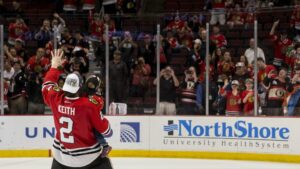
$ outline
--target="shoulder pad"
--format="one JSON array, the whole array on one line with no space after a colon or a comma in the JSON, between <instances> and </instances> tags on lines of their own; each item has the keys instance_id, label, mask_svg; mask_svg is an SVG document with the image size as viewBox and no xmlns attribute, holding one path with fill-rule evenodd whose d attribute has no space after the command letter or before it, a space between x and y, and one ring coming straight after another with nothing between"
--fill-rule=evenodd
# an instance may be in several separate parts
<instances>
[{"instance_id":1,"label":"shoulder pad","mask_svg":"<svg viewBox=\"0 0 300 169\"><path fill-rule=\"evenodd\" d=\"M90 96L89 101L96 105L98 105L99 104L97 100L92 97L91 98Z\"/></svg>"},{"instance_id":2,"label":"shoulder pad","mask_svg":"<svg viewBox=\"0 0 300 169\"><path fill-rule=\"evenodd\" d=\"M54 86L53 89L54 91L59 92L60 90L61 89L57 86Z\"/></svg>"}]
</instances>

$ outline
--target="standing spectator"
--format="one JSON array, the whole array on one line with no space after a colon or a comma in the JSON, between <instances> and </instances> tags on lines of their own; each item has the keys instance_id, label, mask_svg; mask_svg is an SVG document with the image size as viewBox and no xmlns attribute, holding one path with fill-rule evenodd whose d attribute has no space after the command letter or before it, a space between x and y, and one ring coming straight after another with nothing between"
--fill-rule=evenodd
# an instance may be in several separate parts
<instances>
[{"instance_id":1,"label":"standing spectator","mask_svg":"<svg viewBox=\"0 0 300 169\"><path fill-rule=\"evenodd\" d=\"M246 79L250 78L250 76L246 66L243 62L238 62L235 67L236 69L232 78L233 80L237 80L239 83L239 91L244 91L246 89L245 82Z\"/></svg>"},{"instance_id":2,"label":"standing spectator","mask_svg":"<svg viewBox=\"0 0 300 169\"><path fill-rule=\"evenodd\" d=\"M254 67L253 69L253 64L250 64L247 59L245 55L241 55L239 61L240 62L244 63L245 67L246 67L247 71L251 77L252 75L253 77L253 71Z\"/></svg>"},{"instance_id":3,"label":"standing spectator","mask_svg":"<svg viewBox=\"0 0 300 169\"><path fill-rule=\"evenodd\" d=\"M213 25L217 24L218 22L220 25L224 25L226 22L226 15L225 17L226 11L226 6L231 4L229 2L229 0L207 0L207 3L205 7L207 9L208 9L210 5L212 7L211 12L211 17L210 24Z\"/></svg>"},{"instance_id":4,"label":"standing spectator","mask_svg":"<svg viewBox=\"0 0 300 169\"><path fill-rule=\"evenodd\" d=\"M89 13L89 22L90 30L91 34L94 39L99 41L103 41L103 35L105 30L103 20L101 18L99 13L95 13L93 14L91 10Z\"/></svg>"},{"instance_id":5,"label":"standing spectator","mask_svg":"<svg viewBox=\"0 0 300 169\"><path fill-rule=\"evenodd\" d=\"M275 30L277 27L279 23L279 20L278 20L274 22L270 32L270 37L272 42L273 40L274 48L274 56L273 65L274 65L278 68L282 66L283 66L283 62L285 61L286 57L287 50L288 48L292 43L292 41L287 37L287 33L286 30L282 30L279 36L275 35Z\"/></svg>"},{"instance_id":6,"label":"standing spectator","mask_svg":"<svg viewBox=\"0 0 300 169\"><path fill-rule=\"evenodd\" d=\"M10 114L25 114L27 111L26 89L26 77L24 73L21 69L21 66L19 62L14 62L14 68L15 72L12 78L11 79L8 94L9 106Z\"/></svg>"},{"instance_id":7,"label":"standing spectator","mask_svg":"<svg viewBox=\"0 0 300 169\"><path fill-rule=\"evenodd\" d=\"M15 48L17 52L17 56L20 56L26 64L26 62L27 62L29 58L28 53L24 45L24 41L23 41L20 39L16 39L14 46L14 48Z\"/></svg>"},{"instance_id":8,"label":"standing spectator","mask_svg":"<svg viewBox=\"0 0 300 169\"><path fill-rule=\"evenodd\" d=\"M8 28L9 34L8 38L8 42L10 45L14 45L16 40L17 39L21 39L23 42L25 39L25 33L29 31L29 29L25 23L23 19L19 18L17 18L14 23L10 23Z\"/></svg>"},{"instance_id":9,"label":"standing spectator","mask_svg":"<svg viewBox=\"0 0 300 169\"><path fill-rule=\"evenodd\" d=\"M49 69L50 65L50 60L46 57L45 56L45 50L42 48L38 48L36 52L36 55L31 57L28 61L27 68L28 71L34 72L38 74L42 74L43 77L48 69Z\"/></svg>"},{"instance_id":10,"label":"standing spectator","mask_svg":"<svg viewBox=\"0 0 300 169\"><path fill-rule=\"evenodd\" d=\"M226 74L230 79L231 77L234 72L235 66L233 62L232 63L231 55L229 51L225 51L223 57L224 58L220 60L217 65L218 67L218 73L219 75L224 74Z\"/></svg>"},{"instance_id":11,"label":"standing spectator","mask_svg":"<svg viewBox=\"0 0 300 169\"><path fill-rule=\"evenodd\" d=\"M243 115L248 116L253 116L254 114L254 97L253 84L253 80L249 78L248 79L247 78L245 82L246 88L246 90L242 91L241 98L242 96L243 108Z\"/></svg>"},{"instance_id":12,"label":"standing spectator","mask_svg":"<svg viewBox=\"0 0 300 169\"><path fill-rule=\"evenodd\" d=\"M4 63L4 70L3 74L4 80L9 81L11 80L15 72L15 71L11 64L11 63L13 63L8 60L7 59Z\"/></svg>"},{"instance_id":13,"label":"standing spectator","mask_svg":"<svg viewBox=\"0 0 300 169\"><path fill-rule=\"evenodd\" d=\"M287 115L290 116L299 116L300 114L300 65L297 65L295 69L295 72L291 82L292 84L291 90L289 94L287 96L285 100L287 108Z\"/></svg>"},{"instance_id":14,"label":"standing spectator","mask_svg":"<svg viewBox=\"0 0 300 169\"><path fill-rule=\"evenodd\" d=\"M199 40L200 39L202 43L200 51L201 55L201 58L204 59L206 54L206 44L209 43L209 53L212 54L213 52L213 50L214 52L216 48L216 44L210 40L208 43L206 40L207 34L207 30L206 30L203 28L199 28L199 31L197 37L199 36Z\"/></svg>"},{"instance_id":15,"label":"standing spectator","mask_svg":"<svg viewBox=\"0 0 300 169\"><path fill-rule=\"evenodd\" d=\"M202 21L201 18L202 16L201 15L199 16L195 14L196 15L191 16L189 19L188 23L188 27L190 27L193 32L193 33L197 33L199 31L199 27L200 27Z\"/></svg>"},{"instance_id":16,"label":"standing spectator","mask_svg":"<svg viewBox=\"0 0 300 169\"><path fill-rule=\"evenodd\" d=\"M213 32L211 36L210 35L210 39L215 46L216 44L216 47L223 49L225 49L227 45L227 41L224 35L220 33L220 28L217 26L213 26Z\"/></svg>"},{"instance_id":17,"label":"standing spectator","mask_svg":"<svg viewBox=\"0 0 300 169\"><path fill-rule=\"evenodd\" d=\"M110 85L109 90L110 88L109 94L110 92L110 103L113 102L125 102L126 100L126 96L125 98L127 88L128 86L127 87L128 81L127 83L128 75L128 69L126 63L121 60L121 52L119 51L115 51L113 56L114 58L109 64L109 76L110 74L109 81L111 82Z\"/></svg>"},{"instance_id":18,"label":"standing spectator","mask_svg":"<svg viewBox=\"0 0 300 169\"><path fill-rule=\"evenodd\" d=\"M196 74L196 71L194 67L189 67L185 72L185 79L181 82L180 86L179 101L180 102L178 112L179 115L200 115L200 110L197 104L197 94L198 78ZM199 93L202 94L204 93Z\"/></svg>"},{"instance_id":19,"label":"standing spectator","mask_svg":"<svg viewBox=\"0 0 300 169\"><path fill-rule=\"evenodd\" d=\"M89 49L89 43L84 39L84 35L80 32L77 31L75 34L75 41L76 39L75 47L72 53L73 53L73 56L78 56L83 58L85 63L84 64L84 68L83 73L88 73L89 69L89 59L87 53L88 55Z\"/></svg>"},{"instance_id":20,"label":"standing spectator","mask_svg":"<svg viewBox=\"0 0 300 169\"><path fill-rule=\"evenodd\" d=\"M108 25L109 29L108 27L110 33L114 33L116 31L115 24L114 20L111 19L109 14L104 14L103 19L103 23L104 25Z\"/></svg>"},{"instance_id":21,"label":"standing spectator","mask_svg":"<svg viewBox=\"0 0 300 169\"><path fill-rule=\"evenodd\" d=\"M58 43L61 39L61 35L66 26L66 24L63 18L61 17L60 16L58 13L55 13L53 14L54 18L51 23L52 28L52 32L55 33L56 31L56 37L58 41Z\"/></svg>"},{"instance_id":22,"label":"standing spectator","mask_svg":"<svg viewBox=\"0 0 300 169\"><path fill-rule=\"evenodd\" d=\"M65 67L66 70L71 73L77 72L78 73L81 75L83 75L87 73L88 71L88 65L85 59L84 60L84 55L85 53L81 50L74 52L74 58L73 56Z\"/></svg>"},{"instance_id":23,"label":"standing spectator","mask_svg":"<svg viewBox=\"0 0 300 169\"><path fill-rule=\"evenodd\" d=\"M200 62L202 60L200 54L201 45L201 41L200 39L196 39L195 41L194 39L194 45L192 51L190 52L189 53L188 57L186 63L187 61L186 65L187 67L194 66L196 69L198 71L197 67L198 68L197 64L198 66L198 62ZM196 72L198 73L200 72Z\"/></svg>"},{"instance_id":24,"label":"standing spectator","mask_svg":"<svg viewBox=\"0 0 300 169\"><path fill-rule=\"evenodd\" d=\"M242 109L242 102L240 94L238 90L239 86L239 82L237 80L233 80L231 83L231 85L232 91L225 91L225 89L229 83L227 82L229 81L225 81L223 88L221 88L220 93L222 96L226 98L226 116L237 116L241 115Z\"/></svg>"},{"instance_id":25,"label":"standing spectator","mask_svg":"<svg viewBox=\"0 0 300 169\"><path fill-rule=\"evenodd\" d=\"M215 70L217 70L219 61L222 60L223 60L223 56L222 49L221 48L217 48L213 51L212 58L212 62L214 66Z\"/></svg>"},{"instance_id":26,"label":"standing spectator","mask_svg":"<svg viewBox=\"0 0 300 169\"><path fill-rule=\"evenodd\" d=\"M277 75L277 71L272 69L267 72L267 76L264 80L264 84L267 88L267 94L266 103L267 103L266 107L266 111L262 113L268 116L283 116L283 107L282 109L283 102L287 92L287 88L289 84L289 81L287 77L287 71L285 68L281 68L278 74Z\"/></svg>"},{"instance_id":27,"label":"standing spectator","mask_svg":"<svg viewBox=\"0 0 300 169\"><path fill-rule=\"evenodd\" d=\"M41 74L34 72L30 72L28 79L27 91L28 93L28 113L31 114L44 114L45 108L42 95L42 78Z\"/></svg>"},{"instance_id":28,"label":"standing spectator","mask_svg":"<svg viewBox=\"0 0 300 169\"><path fill-rule=\"evenodd\" d=\"M124 34L124 40L119 44L119 48L122 54L122 59L127 65L128 69L130 69L133 65L136 58L137 52L137 45L133 40L131 35L129 31L126 31Z\"/></svg>"},{"instance_id":29,"label":"standing spectator","mask_svg":"<svg viewBox=\"0 0 300 169\"><path fill-rule=\"evenodd\" d=\"M151 36L148 34L146 34L143 39L143 43L140 45L139 46L138 54L144 58L145 62L146 63L150 65L153 70L154 68L155 53L155 49L154 45L151 40Z\"/></svg>"},{"instance_id":30,"label":"standing spectator","mask_svg":"<svg viewBox=\"0 0 300 169\"><path fill-rule=\"evenodd\" d=\"M103 35L105 32L105 26L103 20L100 15L100 13L93 13L90 9L88 18L89 20L89 29L91 36L92 47L94 52L95 60L97 63L97 67L100 66L100 61L103 55L104 52L105 54L105 43L102 42L106 41L102 38L104 37Z\"/></svg>"},{"instance_id":31,"label":"standing spectator","mask_svg":"<svg viewBox=\"0 0 300 169\"><path fill-rule=\"evenodd\" d=\"M285 61L288 66L288 74L292 76L290 77L293 77L293 75L296 65L298 65L299 62L300 64L300 44L296 44L294 47L293 51L292 49L291 51L287 56Z\"/></svg>"},{"instance_id":32,"label":"standing spectator","mask_svg":"<svg viewBox=\"0 0 300 169\"><path fill-rule=\"evenodd\" d=\"M164 37L160 35L160 39L159 37L160 43L160 51L159 55L160 63L160 67L161 69L165 68L168 63L169 60L167 59L170 57L171 53L171 46L167 40L163 38ZM157 41L157 34L154 38L154 46L156 49L156 43L157 45L156 39ZM155 58L155 64L157 61ZM154 57L156 58L158 57Z\"/></svg>"},{"instance_id":33,"label":"standing spectator","mask_svg":"<svg viewBox=\"0 0 300 169\"><path fill-rule=\"evenodd\" d=\"M179 82L175 74L173 69L169 66L168 66L164 69L162 69L159 76L160 80L160 99L159 108L156 113L158 115L176 115L176 106L175 102L176 94L176 89L179 85ZM155 79L153 83L155 85L157 85L157 79Z\"/></svg>"},{"instance_id":34,"label":"standing spectator","mask_svg":"<svg viewBox=\"0 0 300 169\"><path fill-rule=\"evenodd\" d=\"M8 58L8 59L10 62L14 62L19 61L22 67L22 69L25 65L23 58L17 55L17 52L15 48L11 47L10 49L6 46L4 46L4 50L5 54Z\"/></svg>"},{"instance_id":35,"label":"standing spectator","mask_svg":"<svg viewBox=\"0 0 300 169\"><path fill-rule=\"evenodd\" d=\"M76 40L71 34L69 30L70 29L65 28L62 34L62 38L60 42L60 44L62 48L64 51L65 56L67 56L67 59L70 60L72 56L72 53L74 49L76 44Z\"/></svg>"},{"instance_id":36,"label":"standing spectator","mask_svg":"<svg viewBox=\"0 0 300 169\"><path fill-rule=\"evenodd\" d=\"M244 54L246 57L249 64L253 64L255 58L254 53L255 55L255 41L252 37L249 42L249 48L247 49L246 50ZM262 58L265 62L265 56L264 52L261 48L257 47L257 58Z\"/></svg>"},{"instance_id":37,"label":"standing spectator","mask_svg":"<svg viewBox=\"0 0 300 169\"><path fill-rule=\"evenodd\" d=\"M170 31L175 34L181 32L183 29L185 25L184 21L181 20L179 16L176 16L174 19L174 21L170 22L165 29L165 30Z\"/></svg>"},{"instance_id":38,"label":"standing spectator","mask_svg":"<svg viewBox=\"0 0 300 169\"><path fill-rule=\"evenodd\" d=\"M35 39L36 39L38 43L38 47L43 48L45 47L48 42L52 39L53 35L52 28L51 30L50 20L48 19L44 19L43 22L43 24L39 31L35 34Z\"/></svg>"},{"instance_id":39,"label":"standing spectator","mask_svg":"<svg viewBox=\"0 0 300 169\"><path fill-rule=\"evenodd\" d=\"M276 68L272 65L266 65L264 60L262 58L258 58L257 61L258 72L257 76L258 80L258 93L260 104L263 107L267 106L266 105L266 100L267 90L265 85L264 84L264 80L267 76L267 73L271 71L276 70Z\"/></svg>"},{"instance_id":40,"label":"standing spectator","mask_svg":"<svg viewBox=\"0 0 300 169\"><path fill-rule=\"evenodd\" d=\"M235 4L235 7L233 11L229 13L229 21L228 19L227 23L231 28L235 25L243 25L245 22L244 14L241 10L241 8L239 4Z\"/></svg>"},{"instance_id":41,"label":"standing spectator","mask_svg":"<svg viewBox=\"0 0 300 169\"><path fill-rule=\"evenodd\" d=\"M231 87L232 86L228 85L228 80L229 80L226 74L220 74L217 79L216 82L216 84L212 83L212 88L216 89L218 90L214 90L210 89L212 97L212 108L213 114L220 115L225 115L226 113L226 103L227 101L225 96L221 91L223 92L223 90L230 92L231 91Z\"/></svg>"},{"instance_id":42,"label":"standing spectator","mask_svg":"<svg viewBox=\"0 0 300 169\"><path fill-rule=\"evenodd\" d=\"M135 64L133 69L131 69L132 77L131 90L130 95L134 97L141 97L144 99L145 94L149 86L149 76L151 72L151 68L150 65L145 63L145 61L143 57L139 57L136 64L135 62Z\"/></svg>"}]
</instances>

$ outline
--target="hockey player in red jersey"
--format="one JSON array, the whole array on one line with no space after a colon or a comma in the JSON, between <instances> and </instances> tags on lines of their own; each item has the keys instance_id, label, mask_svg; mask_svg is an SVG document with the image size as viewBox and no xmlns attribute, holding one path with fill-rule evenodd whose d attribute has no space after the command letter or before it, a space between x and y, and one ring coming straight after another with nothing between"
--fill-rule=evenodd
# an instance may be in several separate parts
<instances>
[{"instance_id":1,"label":"hockey player in red jersey","mask_svg":"<svg viewBox=\"0 0 300 169\"><path fill-rule=\"evenodd\" d=\"M97 169L95 168L107 169L112 168L105 163L101 157L101 155L103 148L97 140L93 131L96 130L105 136L109 136L112 132L108 120L104 118L101 112L102 108L98 101L92 98L83 97L79 97L79 91L83 83L82 78L76 73L69 74L66 79L62 89L58 87L56 83L61 72L58 68L63 64L63 52L60 50L55 50L52 54L51 67L45 77L42 90L44 101L51 109L53 113L55 127L56 129L56 134L52 150L53 156L54 157L52 165L52 169L70 169L74 168L79 169Z\"/></svg>"}]
</instances>

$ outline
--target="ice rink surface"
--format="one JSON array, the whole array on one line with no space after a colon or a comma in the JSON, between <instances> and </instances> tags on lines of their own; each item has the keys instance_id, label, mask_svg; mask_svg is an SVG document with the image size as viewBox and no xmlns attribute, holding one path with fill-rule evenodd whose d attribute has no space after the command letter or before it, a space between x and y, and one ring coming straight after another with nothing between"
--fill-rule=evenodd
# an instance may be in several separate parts
<instances>
[{"instance_id":1,"label":"ice rink surface","mask_svg":"<svg viewBox=\"0 0 300 169\"><path fill-rule=\"evenodd\" d=\"M112 158L112 161L114 169L300 169L300 164L281 163L263 162L243 161L221 160L214 160L192 159L187 159L153 158ZM0 169L50 169L52 160L51 158L0 158Z\"/></svg>"}]
</instances>

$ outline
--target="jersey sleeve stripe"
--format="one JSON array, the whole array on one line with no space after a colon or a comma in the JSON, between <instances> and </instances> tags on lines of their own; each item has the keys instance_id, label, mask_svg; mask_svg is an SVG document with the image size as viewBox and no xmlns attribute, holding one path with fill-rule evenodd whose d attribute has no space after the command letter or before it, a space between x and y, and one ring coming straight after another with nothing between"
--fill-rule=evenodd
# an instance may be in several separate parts
<instances>
[{"instance_id":1,"label":"jersey sleeve stripe","mask_svg":"<svg viewBox=\"0 0 300 169\"><path fill-rule=\"evenodd\" d=\"M105 137L106 136L110 134L111 132L111 128L109 124L108 127L106 131L102 133Z\"/></svg>"}]
</instances>

